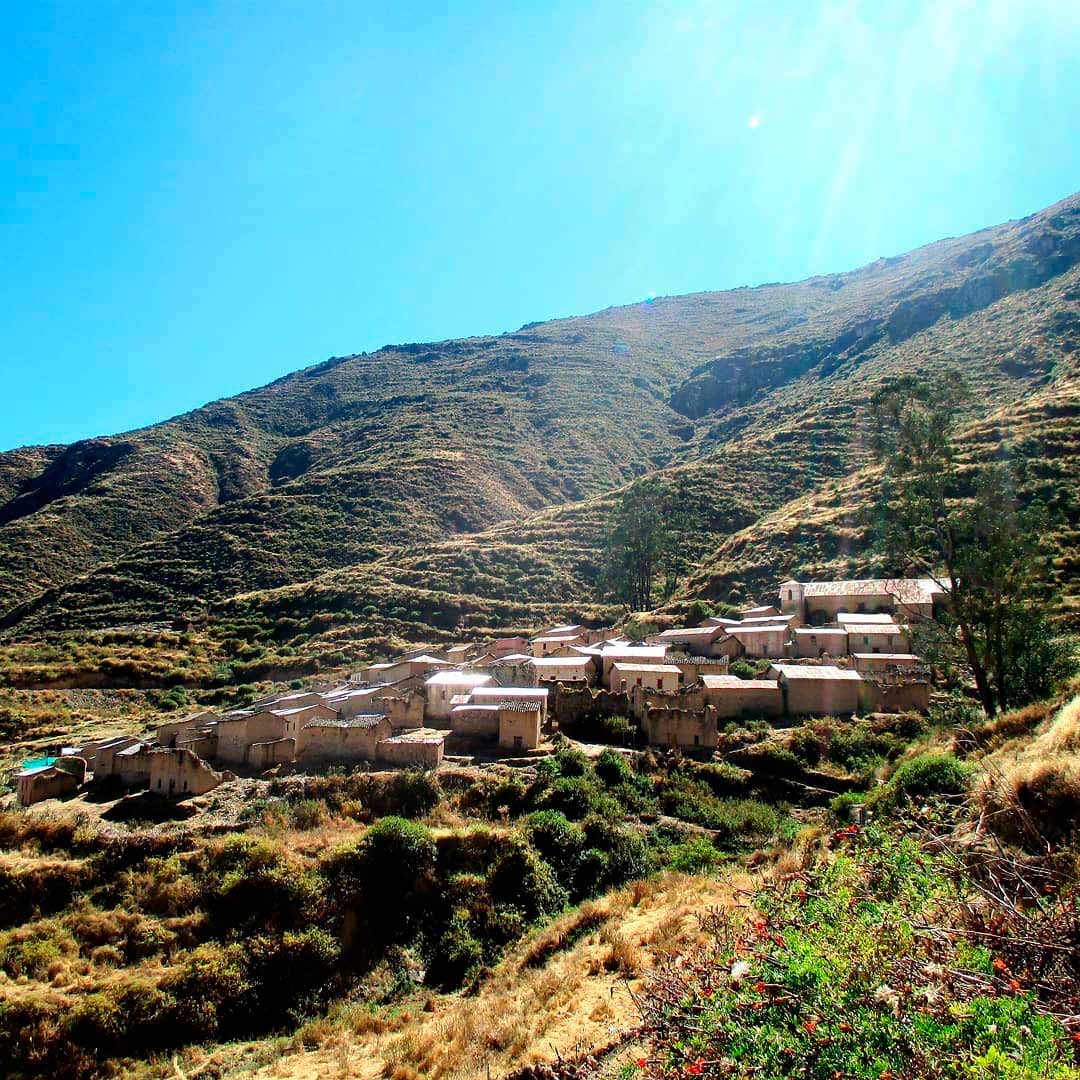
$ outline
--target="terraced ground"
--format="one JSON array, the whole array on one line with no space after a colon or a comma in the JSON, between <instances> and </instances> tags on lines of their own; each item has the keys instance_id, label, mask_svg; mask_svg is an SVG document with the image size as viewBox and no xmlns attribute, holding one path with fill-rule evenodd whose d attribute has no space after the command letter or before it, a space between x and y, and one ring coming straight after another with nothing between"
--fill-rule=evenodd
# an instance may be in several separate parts
<instances>
[{"instance_id":1,"label":"terraced ground","mask_svg":"<svg viewBox=\"0 0 1080 1080\"><path fill-rule=\"evenodd\" d=\"M226 661L278 669L297 661L331 663L406 641L443 641L461 632L530 625L551 617L612 618L596 586L612 499L625 484L660 471L697 515L683 543L693 570L674 599L677 606L698 595L727 600L758 596L782 574L852 571L873 566L863 511L873 490L862 436L866 399L880 380L897 372L963 370L976 393L969 441L972 453L1008 452L1025 488L1055 511L1056 566L1068 613L1077 613L1076 391L1080 350L1080 196L1031 217L843 273L798 283L672 298L524 328L507 336L385 348L369 355L334 358L265 387L137 432L63 447L28 448L0 456L0 625L11 657L15 642L68 643L100 674L103 631L152 635L195 625L210 669ZM175 667L156 663L154 679L185 677Z\"/></svg>"}]
</instances>

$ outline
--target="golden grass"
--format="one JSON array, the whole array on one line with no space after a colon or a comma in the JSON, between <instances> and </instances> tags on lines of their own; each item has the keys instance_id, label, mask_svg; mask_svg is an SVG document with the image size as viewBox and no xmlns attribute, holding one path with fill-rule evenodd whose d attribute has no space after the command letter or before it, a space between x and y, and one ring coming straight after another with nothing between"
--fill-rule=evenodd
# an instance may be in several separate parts
<instances>
[{"instance_id":1,"label":"golden grass","mask_svg":"<svg viewBox=\"0 0 1080 1080\"><path fill-rule=\"evenodd\" d=\"M717 906L736 906L738 890L752 883L744 874L727 878L670 874L640 882L574 909L519 943L470 994L431 995L408 1004L374 1011L368 1006L345 1006L326 1019L312 1022L256 1075L294 1080L348 1076L410 1080L453 1080L500 1075L530 1064L542 1063L611 1044L634 1025L637 1016L629 991L638 985L641 975L662 957L690 949L702 940L698 916Z\"/></svg>"}]
</instances>

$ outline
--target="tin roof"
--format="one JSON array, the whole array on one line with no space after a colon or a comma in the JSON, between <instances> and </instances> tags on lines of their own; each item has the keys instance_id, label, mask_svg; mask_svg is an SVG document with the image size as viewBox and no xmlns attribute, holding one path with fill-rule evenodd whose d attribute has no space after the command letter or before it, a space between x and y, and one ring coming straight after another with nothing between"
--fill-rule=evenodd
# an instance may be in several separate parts
<instances>
[{"instance_id":1,"label":"tin roof","mask_svg":"<svg viewBox=\"0 0 1080 1080\"><path fill-rule=\"evenodd\" d=\"M861 675L856 671L849 669L843 669L833 666L772 664L769 670L777 672L789 680L794 679L811 679L861 681Z\"/></svg>"}]
</instances>

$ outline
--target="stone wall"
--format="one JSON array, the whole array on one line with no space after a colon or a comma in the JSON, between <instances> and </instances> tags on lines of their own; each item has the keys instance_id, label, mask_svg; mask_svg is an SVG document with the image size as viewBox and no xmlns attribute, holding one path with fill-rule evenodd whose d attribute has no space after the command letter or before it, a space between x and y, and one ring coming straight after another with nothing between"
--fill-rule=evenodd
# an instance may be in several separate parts
<instances>
[{"instance_id":1,"label":"stone wall","mask_svg":"<svg viewBox=\"0 0 1080 1080\"><path fill-rule=\"evenodd\" d=\"M152 792L166 796L200 795L214 789L223 782L223 774L214 770L204 761L188 749L163 749L152 751L150 755L149 787Z\"/></svg>"},{"instance_id":2,"label":"stone wall","mask_svg":"<svg viewBox=\"0 0 1080 1080\"><path fill-rule=\"evenodd\" d=\"M700 710L681 708L648 706L645 711L642 724L646 739L651 745L687 749L715 749L718 744L717 712L710 707Z\"/></svg>"},{"instance_id":3,"label":"stone wall","mask_svg":"<svg viewBox=\"0 0 1080 1080\"><path fill-rule=\"evenodd\" d=\"M389 737L391 731L390 720L385 718L379 722L362 726L350 725L310 725L302 729L296 743L296 760L305 766L319 766L336 763L351 763L361 761L374 761L377 756L377 745L380 740Z\"/></svg>"}]
</instances>

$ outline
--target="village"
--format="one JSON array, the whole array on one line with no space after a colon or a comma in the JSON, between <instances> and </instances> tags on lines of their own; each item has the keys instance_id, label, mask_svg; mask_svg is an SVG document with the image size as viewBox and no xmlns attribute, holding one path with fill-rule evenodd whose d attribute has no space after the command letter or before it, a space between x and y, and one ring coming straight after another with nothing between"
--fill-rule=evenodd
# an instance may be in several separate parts
<instances>
[{"instance_id":1,"label":"village","mask_svg":"<svg viewBox=\"0 0 1080 1080\"><path fill-rule=\"evenodd\" d=\"M636 642L611 630L572 624L548 626L531 638L519 635L437 649L420 649L360 669L345 683L287 691L223 714L201 711L159 723L153 737L129 735L64 748L59 756L26 763L17 776L17 800L21 806L73 794L89 783L178 799L201 795L238 776L260 776L272 770L319 771L334 766L436 769L447 755L514 756L549 753L551 736L586 719L625 717L637 725L639 744L706 757L716 751L723 724L759 718L781 726L809 717L926 711L930 694L930 669L911 649L912 626L934 619L945 597L932 579L864 579L781 583L774 603L706 619L703 625L665 629Z\"/></svg>"}]
</instances>

